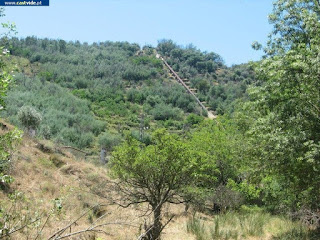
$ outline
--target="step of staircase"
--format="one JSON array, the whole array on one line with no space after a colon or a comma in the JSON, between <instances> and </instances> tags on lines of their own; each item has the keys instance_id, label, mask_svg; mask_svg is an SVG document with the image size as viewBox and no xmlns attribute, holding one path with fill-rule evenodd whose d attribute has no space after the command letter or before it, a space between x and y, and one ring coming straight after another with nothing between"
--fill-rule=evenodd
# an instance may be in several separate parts
<instances>
[{"instance_id":1,"label":"step of staircase","mask_svg":"<svg viewBox=\"0 0 320 240\"><path fill-rule=\"evenodd\" d=\"M180 75L178 75L179 73L174 71L170 65L166 62L164 58L159 55L158 57L163 61L166 66L168 71L168 75L176 80L182 85L186 88L187 91L191 91L192 93L192 94L202 108L208 112L208 118L211 119L215 119L217 116L214 115L214 112L210 111L210 108L204 105L208 104L205 101L201 102L194 93L197 93L198 90L195 88L189 88L190 82L188 79L182 79L178 77Z\"/></svg>"}]
</instances>

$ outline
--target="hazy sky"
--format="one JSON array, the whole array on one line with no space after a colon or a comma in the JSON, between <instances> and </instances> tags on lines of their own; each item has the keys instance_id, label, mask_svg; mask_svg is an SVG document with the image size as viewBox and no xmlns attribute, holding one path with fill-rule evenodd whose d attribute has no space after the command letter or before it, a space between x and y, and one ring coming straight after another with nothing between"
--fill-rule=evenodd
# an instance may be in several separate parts
<instances>
[{"instance_id":1,"label":"hazy sky","mask_svg":"<svg viewBox=\"0 0 320 240\"><path fill-rule=\"evenodd\" d=\"M39 37L57 38L67 40L75 40L86 41L90 43L109 40L114 41L126 41L139 43L140 45L151 44L155 46L160 39L171 39L178 44L185 45L191 43L203 51L213 51L221 55L228 65L242 63L252 60L258 60L262 54L251 49L251 43L256 40L263 43L271 29L267 17L272 9L272 0L85 0L50 0L50 7L6 7L6 19L16 23L18 28L18 36L24 37L33 35Z\"/></svg>"}]
</instances>

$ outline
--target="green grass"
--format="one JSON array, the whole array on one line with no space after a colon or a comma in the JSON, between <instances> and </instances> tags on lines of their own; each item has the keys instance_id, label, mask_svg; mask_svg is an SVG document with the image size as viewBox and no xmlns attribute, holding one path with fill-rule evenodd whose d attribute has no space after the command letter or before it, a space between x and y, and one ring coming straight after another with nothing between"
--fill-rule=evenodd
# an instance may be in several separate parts
<instances>
[{"instance_id":1,"label":"green grass","mask_svg":"<svg viewBox=\"0 0 320 240\"><path fill-rule=\"evenodd\" d=\"M300 223L292 221L288 218L281 216L273 216L270 214L261 210L243 210L236 212L228 212L224 214L213 216L212 219L207 221L201 220L199 216L195 215L188 220L187 225L187 231L195 235L197 240L229 240L252 239L288 240L295 239L304 239L308 240L319 239L319 235L309 231L307 227Z\"/></svg>"},{"instance_id":2,"label":"green grass","mask_svg":"<svg viewBox=\"0 0 320 240\"><path fill-rule=\"evenodd\" d=\"M196 240L206 240L206 233L204 224L200 219L195 216L194 216L188 220L187 223L187 231L194 234L196 236Z\"/></svg>"},{"instance_id":3,"label":"green grass","mask_svg":"<svg viewBox=\"0 0 320 240\"><path fill-rule=\"evenodd\" d=\"M43 167L48 168L54 168L55 166L53 163L53 162L46 158L39 158L38 161Z\"/></svg>"}]
</instances>

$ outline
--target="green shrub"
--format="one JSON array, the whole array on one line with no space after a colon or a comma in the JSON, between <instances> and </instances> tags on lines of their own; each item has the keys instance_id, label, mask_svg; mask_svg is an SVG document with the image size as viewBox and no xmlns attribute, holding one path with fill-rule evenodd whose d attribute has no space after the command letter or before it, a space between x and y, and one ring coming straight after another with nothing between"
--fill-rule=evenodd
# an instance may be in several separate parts
<instances>
[{"instance_id":1,"label":"green shrub","mask_svg":"<svg viewBox=\"0 0 320 240\"><path fill-rule=\"evenodd\" d=\"M145 132L144 131L142 135L140 132L140 131L135 130L131 132L131 136L135 138L137 140L147 145L151 144L152 140L152 139L151 135Z\"/></svg>"},{"instance_id":2,"label":"green shrub","mask_svg":"<svg viewBox=\"0 0 320 240\"><path fill-rule=\"evenodd\" d=\"M42 125L40 129L40 135L45 139L50 139L52 135L51 133L51 129L50 127L46 125Z\"/></svg>"},{"instance_id":3,"label":"green shrub","mask_svg":"<svg viewBox=\"0 0 320 240\"><path fill-rule=\"evenodd\" d=\"M114 147L121 143L121 138L120 136L116 134L112 134L108 132L103 132L99 137L99 143L101 147L101 148L105 148L107 150L112 150L113 146Z\"/></svg>"},{"instance_id":4,"label":"green shrub","mask_svg":"<svg viewBox=\"0 0 320 240\"><path fill-rule=\"evenodd\" d=\"M21 107L18 113L18 117L21 123L28 131L37 129L40 124L41 120L42 122L42 117L40 113L36 111L33 107L28 106L24 106L22 107Z\"/></svg>"},{"instance_id":5,"label":"green shrub","mask_svg":"<svg viewBox=\"0 0 320 240\"><path fill-rule=\"evenodd\" d=\"M181 118L181 111L177 108L172 107L171 105L167 105L163 103L159 103L161 104L157 104L154 108L150 110L150 112L154 117L155 120L166 120L171 119L180 120Z\"/></svg>"},{"instance_id":6,"label":"green shrub","mask_svg":"<svg viewBox=\"0 0 320 240\"><path fill-rule=\"evenodd\" d=\"M203 121L204 118L201 116L191 113L192 114L189 114L186 120L186 122L192 125L194 125L198 124Z\"/></svg>"},{"instance_id":7,"label":"green shrub","mask_svg":"<svg viewBox=\"0 0 320 240\"><path fill-rule=\"evenodd\" d=\"M90 110L88 101L78 98L56 84L49 82L42 82L37 78L30 78L17 75L16 79L17 85L15 88L11 89L6 98L7 107L3 115L8 117L12 123L21 126L30 125L28 120L34 113L33 109L37 109L37 113L42 115L42 120L40 126L39 132L42 137L46 139L53 139L58 140L61 144L79 147L86 147L91 145L94 139L93 135L97 136L105 129L106 123L95 119ZM31 123L33 127L37 125L38 121ZM34 107L23 107L25 105ZM19 120L19 115L23 122ZM18 113L20 109L20 116Z\"/></svg>"}]
</instances>

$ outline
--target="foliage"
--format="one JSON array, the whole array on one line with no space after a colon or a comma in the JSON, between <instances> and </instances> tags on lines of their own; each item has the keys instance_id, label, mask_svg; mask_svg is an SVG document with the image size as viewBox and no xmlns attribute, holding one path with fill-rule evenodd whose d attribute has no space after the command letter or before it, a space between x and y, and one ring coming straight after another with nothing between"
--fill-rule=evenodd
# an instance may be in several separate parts
<instances>
[{"instance_id":1,"label":"foliage","mask_svg":"<svg viewBox=\"0 0 320 240\"><path fill-rule=\"evenodd\" d=\"M231 187L228 183L230 181L239 181L239 177L241 176L242 154L245 144L242 136L233 121L225 117L220 117L214 121L203 121L190 135L190 148L191 148L200 153L204 153L209 156L208 161L203 162L202 168L209 166L216 166L215 172L207 173L215 177L215 181L209 181L194 185L198 190L194 192L191 203L196 205L202 205L202 208L209 206L210 209L219 212L223 212L227 209L236 209L243 201L243 193ZM196 196L200 193L203 197ZM197 203L197 199L199 199L200 203Z\"/></svg>"},{"instance_id":2,"label":"foliage","mask_svg":"<svg viewBox=\"0 0 320 240\"><path fill-rule=\"evenodd\" d=\"M161 211L163 204L167 202L180 203L183 199L181 198L186 187L191 186L202 181L207 177L212 178L208 173L213 173L209 169L214 169L214 165L203 164L206 160L204 153L200 153L188 147L186 142L175 135L167 133L164 129L156 130L152 138L152 144L145 146L128 135L125 142L113 152L113 157L111 163L111 168L114 176L120 179L120 192L125 195L123 199L130 205L133 204L146 202L151 206L154 216L153 228L152 232L154 240L158 238L163 228L161 221Z\"/></svg>"},{"instance_id":3,"label":"foliage","mask_svg":"<svg viewBox=\"0 0 320 240\"><path fill-rule=\"evenodd\" d=\"M273 12L270 16L270 20L274 27L268 43L264 50L266 54L265 59L255 65L260 85L249 90L250 102L245 106L245 111L250 112L253 116L246 116L247 120L252 118L253 122L246 133L248 137L250 146L251 166L259 171L257 172L266 189L265 196L266 203L272 205L279 210L284 207L294 211L304 207L315 210L319 209L320 183L319 167L320 163L320 125L319 121L320 113L319 108L320 96L318 90L320 86L319 75L319 46L320 42L319 33L319 14L320 6L318 1L296 0L280 0L275 2Z\"/></svg>"},{"instance_id":4,"label":"foliage","mask_svg":"<svg viewBox=\"0 0 320 240\"><path fill-rule=\"evenodd\" d=\"M192 45L189 45L185 47L177 45L171 40L160 40L157 48L158 52L165 56L168 62L179 75L180 77L189 79L191 83L191 87L198 89L200 93L197 93L198 98L207 102L208 106L220 115L227 113L233 112L236 99L242 98L246 99L246 94L245 94L247 86L255 81L254 72L251 66L247 64L236 65L229 68L225 66L221 57L215 53L202 52Z\"/></svg>"},{"instance_id":5,"label":"foliage","mask_svg":"<svg viewBox=\"0 0 320 240\"><path fill-rule=\"evenodd\" d=\"M6 133L0 134L0 186L3 187L3 186L12 183L13 179L8 173L11 161L11 152L13 149L15 144L18 143L21 138L21 132L15 129ZM8 55L9 51L2 46L0 48L1 53L0 54L0 111L5 107L4 97L6 96L9 85L12 81L11 68L8 67L3 59ZM1 23L2 27L9 30L5 34L6 38L10 33L15 32L15 25L10 23ZM4 9L0 7L0 17L4 17Z\"/></svg>"},{"instance_id":6,"label":"foliage","mask_svg":"<svg viewBox=\"0 0 320 240\"><path fill-rule=\"evenodd\" d=\"M233 179L237 174L237 154L241 147L239 144L241 137L237 130L233 124L229 119L225 118L220 118L216 121L204 121L191 136L191 143L193 147L199 151L205 152L210 155L211 162L216 165L219 171L217 185L222 184L226 185L229 179Z\"/></svg>"},{"instance_id":7,"label":"foliage","mask_svg":"<svg viewBox=\"0 0 320 240\"><path fill-rule=\"evenodd\" d=\"M13 148L14 150L15 145L19 143L21 139L22 133L22 132L16 129L13 130L8 132L0 135L0 186L4 186L11 183L14 179L9 175L9 171L11 166L11 155Z\"/></svg>"},{"instance_id":8,"label":"foliage","mask_svg":"<svg viewBox=\"0 0 320 240\"><path fill-rule=\"evenodd\" d=\"M203 121L203 117L202 117L198 115L190 113L192 114L188 115L187 120L186 118L186 122L192 125L195 125L201 123Z\"/></svg>"},{"instance_id":9,"label":"foliage","mask_svg":"<svg viewBox=\"0 0 320 240\"><path fill-rule=\"evenodd\" d=\"M10 206L6 206L2 201L0 209L0 238L9 239L14 234L27 228L33 228L39 230L41 221L40 218L40 214L31 210L31 204L27 202L24 196L21 192L15 192L10 195Z\"/></svg>"},{"instance_id":10,"label":"foliage","mask_svg":"<svg viewBox=\"0 0 320 240\"><path fill-rule=\"evenodd\" d=\"M6 63L5 58L7 58L10 52L4 45L0 45L0 71L1 69L0 78L0 111L4 106L4 98L8 89L9 85L12 80L12 76L10 71L12 71L12 69L8 67ZM1 36L5 42L9 36L15 34L16 32L16 27L14 23L7 22L9 23L1 23L2 28L7 30L5 32L0 34L0 38ZM4 8L0 8L0 17L1 17L5 16L4 12Z\"/></svg>"},{"instance_id":11,"label":"foliage","mask_svg":"<svg viewBox=\"0 0 320 240\"><path fill-rule=\"evenodd\" d=\"M119 135L112 134L108 132L103 132L99 137L99 143L101 147L107 149L105 150L110 150L114 147L120 144L121 139Z\"/></svg>"},{"instance_id":12,"label":"foliage","mask_svg":"<svg viewBox=\"0 0 320 240\"><path fill-rule=\"evenodd\" d=\"M243 195L246 199L246 203L250 203L250 201L257 199L259 199L261 190L254 185L247 182L249 181L245 180L241 181L243 182L237 183L231 179L229 179L228 184L227 182L228 187L243 194Z\"/></svg>"},{"instance_id":13,"label":"foliage","mask_svg":"<svg viewBox=\"0 0 320 240\"><path fill-rule=\"evenodd\" d=\"M9 74L8 69L5 69L5 64L3 61L3 56L1 56L0 61L0 67L1 71L0 78L0 108L3 108L5 104L4 103L4 99L3 99L6 95L7 90L10 82L12 78L13 77ZM4 48L0 48L0 51L4 51Z\"/></svg>"},{"instance_id":14,"label":"foliage","mask_svg":"<svg viewBox=\"0 0 320 240\"><path fill-rule=\"evenodd\" d=\"M6 116L16 125L21 126L18 116L19 116L18 112L20 108L26 105L33 106L42 116L42 120L39 126L40 131L38 132L45 138L50 138L67 145L76 146L80 148L90 146L93 142L93 138L98 135L104 130L105 126L103 122L96 120L90 110L88 102L77 98L61 87L54 83L44 82L37 78L32 79L21 75L17 75L15 81L17 86L9 92L6 99L7 107L4 116Z\"/></svg>"},{"instance_id":15,"label":"foliage","mask_svg":"<svg viewBox=\"0 0 320 240\"><path fill-rule=\"evenodd\" d=\"M40 125L42 118L41 114L35 110L35 109L29 106L24 106L22 107L21 107L18 113L18 118L22 125L28 129L35 129Z\"/></svg>"},{"instance_id":16,"label":"foliage","mask_svg":"<svg viewBox=\"0 0 320 240\"><path fill-rule=\"evenodd\" d=\"M156 106L149 111L153 116L155 120L160 120L177 119L181 119L181 114L178 108L172 108L169 104L169 106L163 103L160 104L157 104Z\"/></svg>"},{"instance_id":17,"label":"foliage","mask_svg":"<svg viewBox=\"0 0 320 240\"><path fill-rule=\"evenodd\" d=\"M176 118L177 108L186 112L201 115L201 109L192 97L186 93L183 87L172 81L168 82L161 60L154 57L154 48L144 46L142 55L134 54L141 50L138 45L125 42L106 42L94 43L90 45L77 42L67 42L60 40L39 39L35 37L28 37L24 39L11 38L8 43L4 42L14 56L26 58L31 62L30 69L24 69L25 73L30 72L30 74L38 72L37 76L43 82L47 81L56 83L65 88L70 89L75 96L88 100L91 108L95 115L108 121L113 116L119 116L124 118L123 122L131 122L128 116L136 115L135 109L137 105L142 105L147 109L147 113L157 119L179 119L183 117L180 113ZM160 41L156 49L167 58L169 62L180 75L191 79L191 86L199 89L198 97L203 101L207 101L208 105L220 114L233 111L234 100L245 96L246 85L253 80L253 72L245 65L228 68L224 65L221 57L214 53L201 52L193 46L182 47L178 46L171 41ZM216 86L223 88L223 93L214 94ZM157 110L151 111L155 104L160 104ZM165 110L165 116L161 116L160 110ZM163 104L168 105L163 108Z\"/></svg>"}]
</instances>

